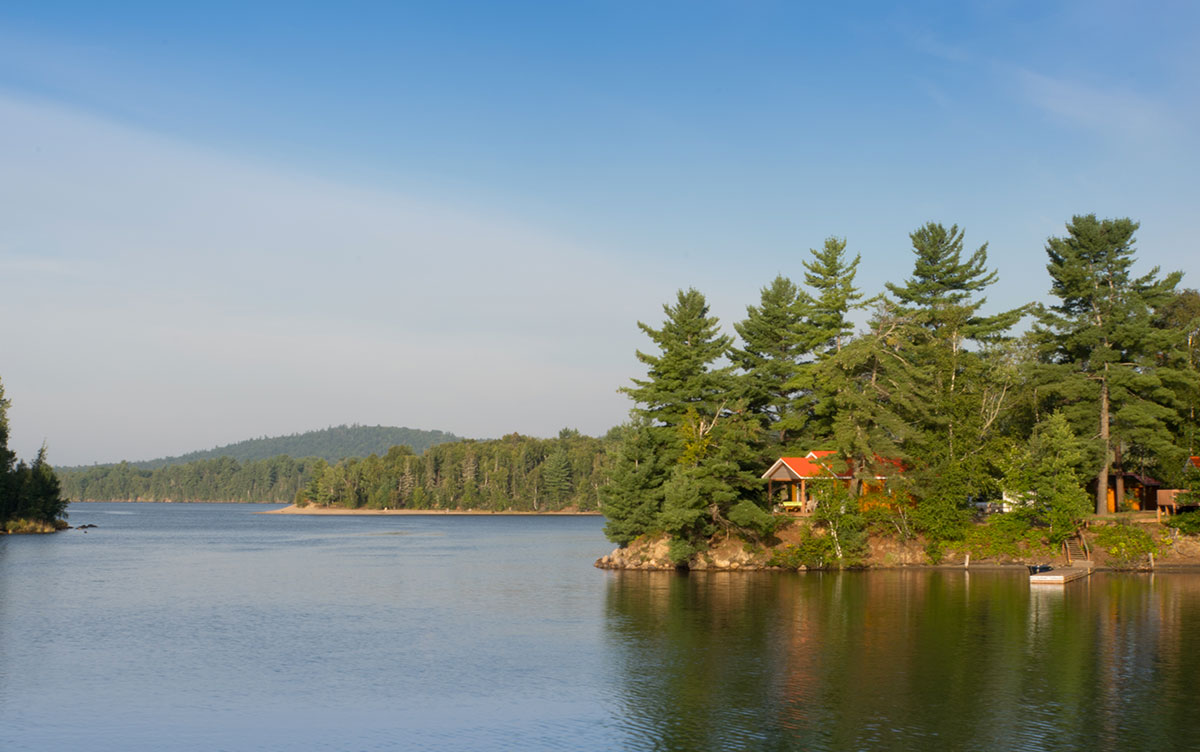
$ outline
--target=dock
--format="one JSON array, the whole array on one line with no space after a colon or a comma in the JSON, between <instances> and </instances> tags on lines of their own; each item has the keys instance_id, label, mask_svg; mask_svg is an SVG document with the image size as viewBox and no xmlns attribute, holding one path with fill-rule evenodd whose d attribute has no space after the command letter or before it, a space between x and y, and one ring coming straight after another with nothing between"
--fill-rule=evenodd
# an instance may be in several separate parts
<instances>
[{"instance_id":1,"label":"dock","mask_svg":"<svg viewBox=\"0 0 1200 752\"><path fill-rule=\"evenodd\" d=\"M1030 584L1062 584L1086 577L1091 574L1091 569L1087 567L1069 567L1063 568L1053 569L1049 571L1030 575Z\"/></svg>"}]
</instances>

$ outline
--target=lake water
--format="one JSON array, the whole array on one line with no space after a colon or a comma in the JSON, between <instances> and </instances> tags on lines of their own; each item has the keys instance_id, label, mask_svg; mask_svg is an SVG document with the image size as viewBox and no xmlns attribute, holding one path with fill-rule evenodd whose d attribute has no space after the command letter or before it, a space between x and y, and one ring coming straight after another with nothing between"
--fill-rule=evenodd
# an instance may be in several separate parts
<instances>
[{"instance_id":1,"label":"lake water","mask_svg":"<svg viewBox=\"0 0 1200 752\"><path fill-rule=\"evenodd\" d=\"M1200 574L1098 575L1068 586L1031 588L1021 571L922 570L829 574L718 574L620 573L595 570L591 561L612 549L601 536L602 519L585 517L311 517L254 514L268 507L247 505L76 504L70 522L100 527L45 536L0 537L0 747L6 750L370 750L375 749L578 750L866 749L1051 750L1200 749Z\"/></svg>"}]
</instances>

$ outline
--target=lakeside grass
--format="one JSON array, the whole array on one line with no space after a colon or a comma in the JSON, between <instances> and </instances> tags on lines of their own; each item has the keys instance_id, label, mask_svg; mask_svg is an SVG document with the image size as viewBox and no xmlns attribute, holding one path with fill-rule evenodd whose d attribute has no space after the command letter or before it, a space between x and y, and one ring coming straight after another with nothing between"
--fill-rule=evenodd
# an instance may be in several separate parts
<instances>
[{"instance_id":1,"label":"lakeside grass","mask_svg":"<svg viewBox=\"0 0 1200 752\"><path fill-rule=\"evenodd\" d=\"M66 529L68 525L65 520L57 520L50 522L43 520L33 520L21 518L10 520L4 523L3 532L7 534L41 534L52 533Z\"/></svg>"}]
</instances>

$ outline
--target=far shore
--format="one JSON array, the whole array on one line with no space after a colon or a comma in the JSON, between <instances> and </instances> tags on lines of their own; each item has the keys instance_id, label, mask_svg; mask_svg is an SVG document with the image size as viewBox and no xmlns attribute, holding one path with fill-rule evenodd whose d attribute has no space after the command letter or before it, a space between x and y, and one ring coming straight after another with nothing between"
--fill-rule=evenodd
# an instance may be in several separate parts
<instances>
[{"instance_id":1,"label":"far shore","mask_svg":"<svg viewBox=\"0 0 1200 752\"><path fill-rule=\"evenodd\" d=\"M537 512L529 511L450 510L438 509L423 510L415 509L373 509L359 508L355 509L336 507L313 506L299 507L294 504L280 509L258 512L262 514L318 515L339 516L370 516L415 515L470 516L598 516L600 512L558 511Z\"/></svg>"}]
</instances>

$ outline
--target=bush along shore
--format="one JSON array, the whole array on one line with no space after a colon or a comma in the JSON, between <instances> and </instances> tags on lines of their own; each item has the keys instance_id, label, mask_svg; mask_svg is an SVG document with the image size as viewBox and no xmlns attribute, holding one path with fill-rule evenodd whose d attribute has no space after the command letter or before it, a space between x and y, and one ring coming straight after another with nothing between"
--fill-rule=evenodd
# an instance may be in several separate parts
<instances>
[{"instance_id":1,"label":"bush along shore","mask_svg":"<svg viewBox=\"0 0 1200 752\"><path fill-rule=\"evenodd\" d=\"M973 525L964 539L952 547L932 548L920 535L905 540L881 530L846 531L836 532L805 519L781 518L777 532L765 539L726 534L715 536L707 545L682 562L672 557L670 536L666 533L646 534L594 562L600 569L662 571L675 570L714 571L816 571L910 567L991 567L1036 565L1066 566L1070 563L1063 545L1052 545L1034 529L1018 530L1002 517ZM1093 568L1115 570L1183 569L1200 571L1200 513L1188 513L1159 524L1153 514L1137 513L1093 518L1074 540Z\"/></svg>"}]
</instances>

